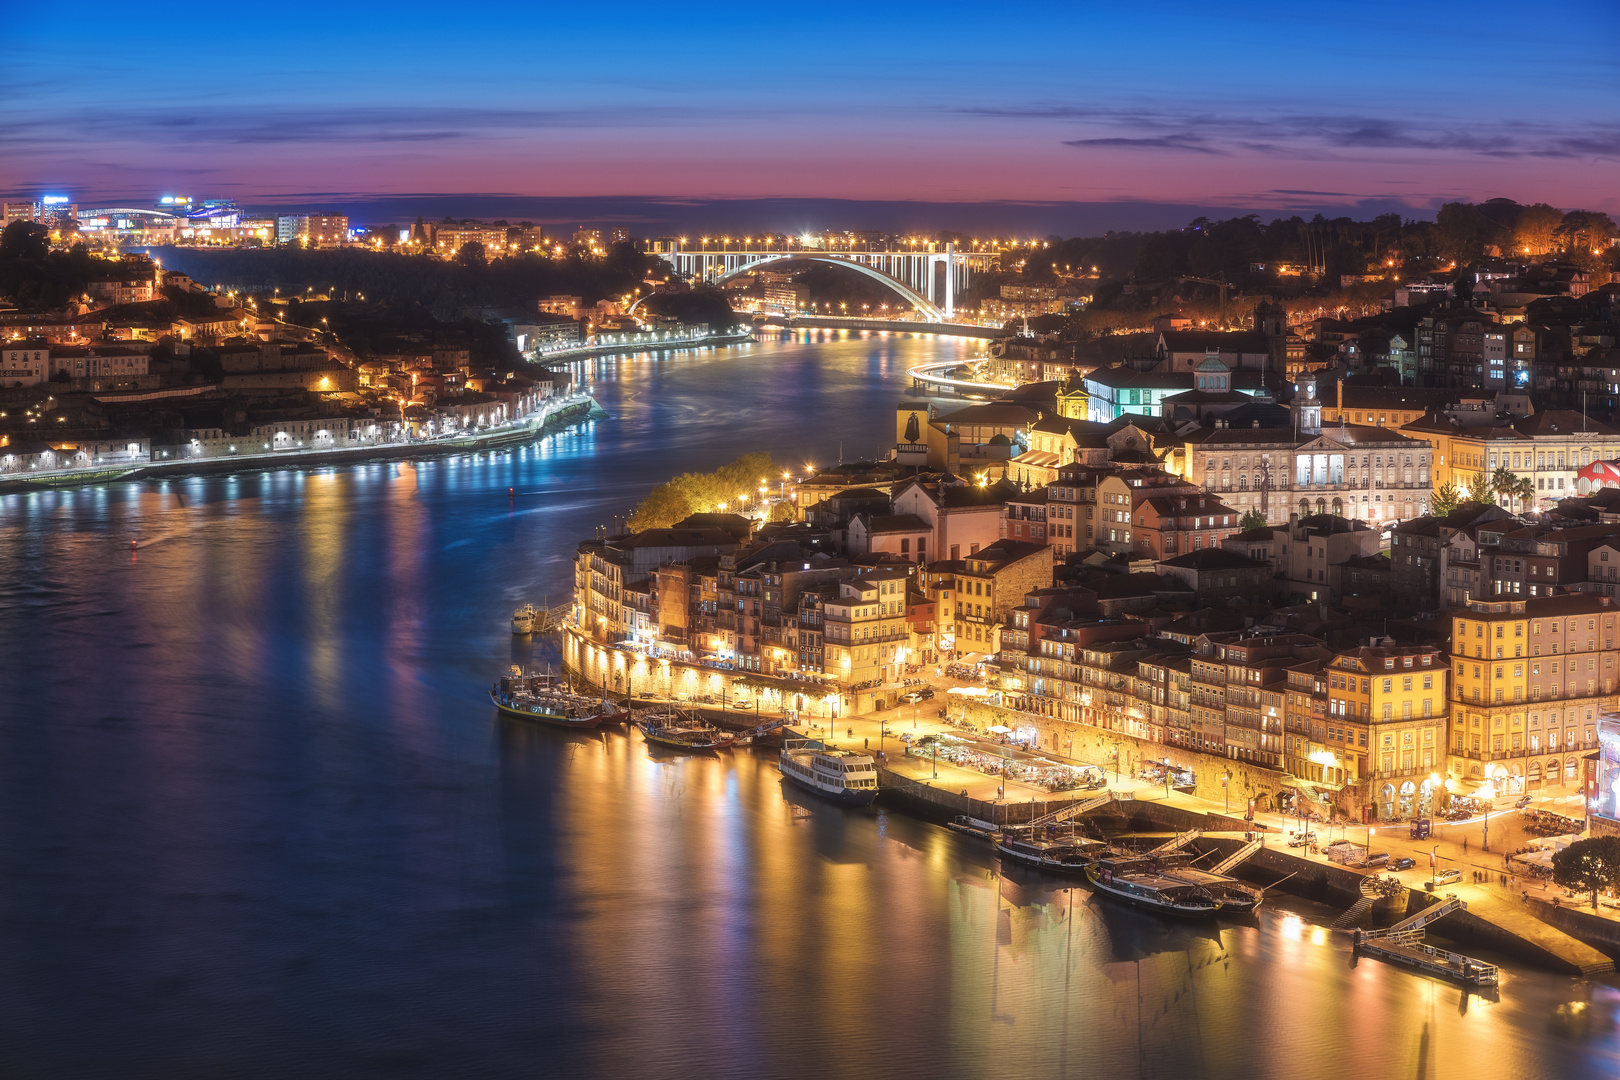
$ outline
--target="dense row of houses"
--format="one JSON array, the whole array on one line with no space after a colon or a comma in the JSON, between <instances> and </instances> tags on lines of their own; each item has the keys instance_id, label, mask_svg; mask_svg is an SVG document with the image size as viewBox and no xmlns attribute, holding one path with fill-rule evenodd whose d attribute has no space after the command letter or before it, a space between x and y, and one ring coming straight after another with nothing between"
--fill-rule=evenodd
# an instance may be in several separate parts
<instances>
[{"instance_id":1,"label":"dense row of houses","mask_svg":"<svg viewBox=\"0 0 1620 1080\"><path fill-rule=\"evenodd\" d=\"M1443 792L1513 792L1577 784L1617 691L1614 596L1620 577L1620 433L1573 413L1534 410L1521 395L1464 395L1334 383L1329 394L1306 372L1289 401L1231 398L1232 367L1196 361L1206 400L1161 403L1161 413L1092 421L1074 383L1027 387L1005 400L943 413L902 402L891 459L844 464L801 478L782 495L795 520L758 526L740 515L702 515L656 535L601 536L581 547L576 562L576 620L600 644L814 683L855 710L892 703L909 668L951 660L993 665L995 699L1049 731L1059 748L1097 730L1286 773L1303 796L1388 819L1433 811ZM1534 499L1496 492L1429 513L1434 490L1500 471L1530 480Z\"/></svg>"}]
</instances>

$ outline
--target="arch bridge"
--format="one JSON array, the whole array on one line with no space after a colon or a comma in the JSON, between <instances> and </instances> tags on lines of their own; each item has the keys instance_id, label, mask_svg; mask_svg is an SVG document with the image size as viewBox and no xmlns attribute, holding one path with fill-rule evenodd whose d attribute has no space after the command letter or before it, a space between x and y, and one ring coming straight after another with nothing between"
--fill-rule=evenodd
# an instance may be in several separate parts
<instances>
[{"instance_id":1,"label":"arch bridge","mask_svg":"<svg viewBox=\"0 0 1620 1080\"><path fill-rule=\"evenodd\" d=\"M682 278L718 284L737 276L794 262L808 261L846 267L885 285L917 308L928 321L946 321L954 315L955 295L967 287L972 272L990 270L993 256L983 252L959 252L949 243L939 251L845 251L806 249L782 250L686 250L678 247L660 254Z\"/></svg>"}]
</instances>

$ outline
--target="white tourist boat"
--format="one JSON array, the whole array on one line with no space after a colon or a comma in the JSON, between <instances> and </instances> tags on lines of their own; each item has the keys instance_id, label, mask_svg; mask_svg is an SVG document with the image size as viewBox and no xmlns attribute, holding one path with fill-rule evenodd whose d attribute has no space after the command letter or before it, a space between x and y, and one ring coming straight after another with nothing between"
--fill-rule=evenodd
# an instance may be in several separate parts
<instances>
[{"instance_id":1,"label":"white tourist boat","mask_svg":"<svg viewBox=\"0 0 1620 1080\"><path fill-rule=\"evenodd\" d=\"M848 805L867 806L873 802L878 791L877 776L874 759L867 753L828 749L818 740L786 738L779 756L779 771L791 781L825 798Z\"/></svg>"},{"instance_id":2,"label":"white tourist boat","mask_svg":"<svg viewBox=\"0 0 1620 1080\"><path fill-rule=\"evenodd\" d=\"M532 633L537 614L533 605L526 603L515 611L511 620L512 633L521 635Z\"/></svg>"}]
</instances>

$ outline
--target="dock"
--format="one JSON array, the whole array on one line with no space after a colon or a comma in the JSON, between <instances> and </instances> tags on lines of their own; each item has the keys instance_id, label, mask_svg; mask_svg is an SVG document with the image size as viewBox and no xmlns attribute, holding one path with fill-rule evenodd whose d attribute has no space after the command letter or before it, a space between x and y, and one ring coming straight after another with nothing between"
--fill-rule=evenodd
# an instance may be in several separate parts
<instances>
[{"instance_id":1,"label":"dock","mask_svg":"<svg viewBox=\"0 0 1620 1080\"><path fill-rule=\"evenodd\" d=\"M1424 927L1452 912L1466 910L1467 905L1453 893L1437 904L1432 905L1384 930L1354 930L1354 945L1358 954L1409 967L1424 973L1477 986L1496 986L1501 974L1497 967L1458 953L1424 944Z\"/></svg>"}]
</instances>

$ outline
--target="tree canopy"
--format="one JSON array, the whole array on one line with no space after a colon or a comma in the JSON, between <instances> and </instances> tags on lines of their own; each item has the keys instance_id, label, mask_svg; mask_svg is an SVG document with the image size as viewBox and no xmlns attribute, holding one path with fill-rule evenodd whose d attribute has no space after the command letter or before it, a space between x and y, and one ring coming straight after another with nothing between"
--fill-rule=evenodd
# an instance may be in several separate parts
<instances>
[{"instance_id":1,"label":"tree canopy","mask_svg":"<svg viewBox=\"0 0 1620 1080\"><path fill-rule=\"evenodd\" d=\"M92 257L81 244L68 251L50 251L50 232L44 224L14 219L0 233L0 296L11 297L22 310L44 310L61 307L83 294L95 269L108 265Z\"/></svg>"},{"instance_id":2,"label":"tree canopy","mask_svg":"<svg viewBox=\"0 0 1620 1080\"><path fill-rule=\"evenodd\" d=\"M685 473L652 489L630 515L628 526L635 531L654 528L666 528L691 515L736 508L741 498L756 498L760 484L768 484L780 471L767 452L747 453L711 473Z\"/></svg>"},{"instance_id":3,"label":"tree canopy","mask_svg":"<svg viewBox=\"0 0 1620 1080\"><path fill-rule=\"evenodd\" d=\"M1257 509L1251 509L1243 514L1239 520L1239 530L1245 532L1252 529L1261 528L1266 525L1265 515Z\"/></svg>"},{"instance_id":4,"label":"tree canopy","mask_svg":"<svg viewBox=\"0 0 1620 1080\"><path fill-rule=\"evenodd\" d=\"M1589 891L1594 910L1597 904L1597 895L1600 890L1620 888L1620 837L1600 836L1575 841L1551 857L1554 882L1567 887Z\"/></svg>"},{"instance_id":5,"label":"tree canopy","mask_svg":"<svg viewBox=\"0 0 1620 1080\"><path fill-rule=\"evenodd\" d=\"M1433 513L1440 516L1447 516L1465 500L1462 492L1455 483L1448 481L1434 490L1431 497L1431 508Z\"/></svg>"}]
</instances>

